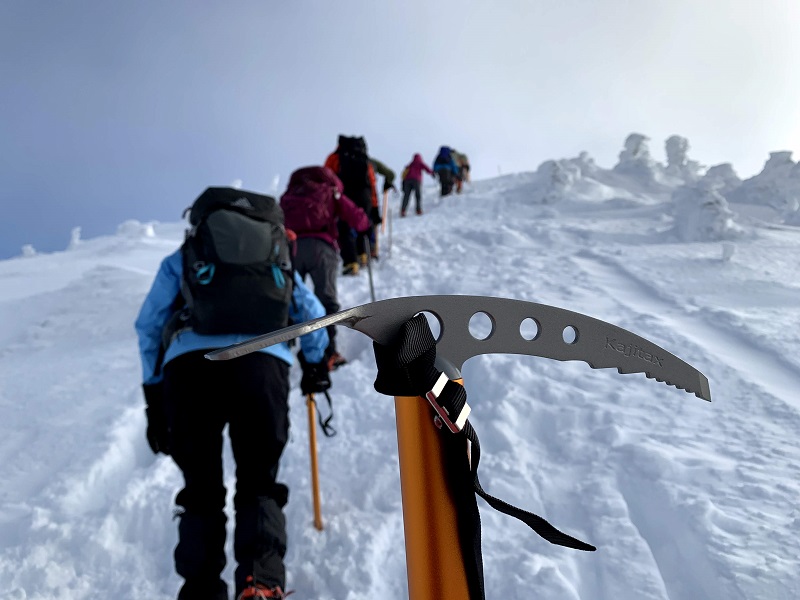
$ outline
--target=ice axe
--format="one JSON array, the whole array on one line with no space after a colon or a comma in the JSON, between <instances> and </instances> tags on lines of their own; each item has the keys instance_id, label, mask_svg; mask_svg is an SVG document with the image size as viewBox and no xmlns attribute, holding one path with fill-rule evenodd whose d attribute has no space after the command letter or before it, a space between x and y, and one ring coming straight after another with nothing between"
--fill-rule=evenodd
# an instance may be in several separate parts
<instances>
[{"instance_id":1,"label":"ice axe","mask_svg":"<svg viewBox=\"0 0 800 600\"><path fill-rule=\"evenodd\" d=\"M315 398L313 394L307 394L306 398L307 402L307 406L309 429L309 439L310 461L314 523L315 528L319 531L323 530L323 525L321 513L320 488L319 483L317 450L316 439L316 423L315 419L316 407Z\"/></svg>"},{"instance_id":2,"label":"ice axe","mask_svg":"<svg viewBox=\"0 0 800 600\"><path fill-rule=\"evenodd\" d=\"M388 209L388 200L389 190L384 188L383 194L383 198L381 216L382 216L381 229L381 233L385 233L387 215Z\"/></svg>"},{"instance_id":3,"label":"ice axe","mask_svg":"<svg viewBox=\"0 0 800 600\"><path fill-rule=\"evenodd\" d=\"M315 416L317 413L317 406L315 396L313 393L306 394L309 431L309 447L311 480L312 502L314 521L315 528L319 531L323 531L323 524L321 512L321 505L318 460L316 426ZM331 410L326 420L319 414L319 423L323 433L327 437L332 437L336 434L336 430L330 425L333 415L331 399L326 389L323 393Z\"/></svg>"},{"instance_id":4,"label":"ice axe","mask_svg":"<svg viewBox=\"0 0 800 600\"><path fill-rule=\"evenodd\" d=\"M359 306L271 333L206 354L212 360L231 359L337 323L366 334L380 345L390 345L407 322L421 312L431 314L439 322L440 334L436 342L436 367L451 380L458 380L464 362L473 356L495 353L529 355L563 361L580 360L595 368L615 368L622 374L639 373L710 401L711 395L707 378L695 368L649 340L611 324L582 314L546 305L509 299L474 296L416 296L384 300ZM410 600L462 600L470 597L465 555L459 543L456 503L451 493L442 457L444 444L434 421L443 419L452 431L464 426L470 407L465 404L459 414L447 414L437 402L437 394L432 389L424 398L397 396L395 402L409 591ZM478 339L469 332L471 317L482 313L489 317L492 329L484 339Z\"/></svg>"},{"instance_id":5,"label":"ice axe","mask_svg":"<svg viewBox=\"0 0 800 600\"><path fill-rule=\"evenodd\" d=\"M391 210L388 214L389 226L389 232L387 249L386 253L387 257L391 257L392 241L392 225L393 219Z\"/></svg>"},{"instance_id":6,"label":"ice axe","mask_svg":"<svg viewBox=\"0 0 800 600\"><path fill-rule=\"evenodd\" d=\"M366 264L368 272L368 278L371 301L374 303L376 300L373 277L372 266L372 252L369 239L365 237L364 242L365 246L366 260Z\"/></svg>"}]
</instances>

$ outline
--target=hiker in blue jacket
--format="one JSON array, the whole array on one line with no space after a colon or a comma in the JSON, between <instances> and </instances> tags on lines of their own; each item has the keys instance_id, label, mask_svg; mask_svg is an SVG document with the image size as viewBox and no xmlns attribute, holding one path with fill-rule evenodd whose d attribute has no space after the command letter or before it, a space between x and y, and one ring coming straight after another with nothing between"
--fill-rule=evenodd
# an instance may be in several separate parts
<instances>
[{"instance_id":1,"label":"hiker in blue jacket","mask_svg":"<svg viewBox=\"0 0 800 600\"><path fill-rule=\"evenodd\" d=\"M162 332L176 313L182 278L182 257L180 249L164 259L135 322L141 357L148 418L147 438L153 451L171 455L184 475L185 484L175 500L180 509L179 540L174 553L176 571L186 580L177 599L208 600L229 600L227 585L220 577L225 565L226 522L222 456L223 430L227 423L236 470L234 553L236 560L236 597L284 598L285 580L286 525L282 509L288 498L288 488L277 481L279 460L288 438L289 368L295 358L285 342L226 362L205 360L204 353L252 338L249 334L202 335L190 330L178 330L167 340L168 346L162 351ZM304 373L300 388L307 394L330 388L327 366L321 362L329 339L324 328L300 338ZM318 299L295 274L289 316L295 324L326 315Z\"/></svg>"},{"instance_id":2,"label":"hiker in blue jacket","mask_svg":"<svg viewBox=\"0 0 800 600\"><path fill-rule=\"evenodd\" d=\"M441 187L441 196L447 196L452 192L459 170L459 168L452 154L452 149L447 146L441 146L433 165L433 171L439 179Z\"/></svg>"}]
</instances>

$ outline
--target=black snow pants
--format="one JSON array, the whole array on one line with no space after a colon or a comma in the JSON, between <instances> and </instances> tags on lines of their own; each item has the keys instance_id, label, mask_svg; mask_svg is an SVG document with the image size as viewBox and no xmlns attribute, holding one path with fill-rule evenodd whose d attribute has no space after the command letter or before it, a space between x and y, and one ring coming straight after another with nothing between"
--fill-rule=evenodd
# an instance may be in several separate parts
<instances>
[{"instance_id":1,"label":"black snow pants","mask_svg":"<svg viewBox=\"0 0 800 600\"><path fill-rule=\"evenodd\" d=\"M407 179L402 183L403 191L403 196L401 208L401 214L405 214L409 203L412 192L415 194L416 211L417 213L421 213L422 208L421 203L421 182L415 180Z\"/></svg>"},{"instance_id":2,"label":"black snow pants","mask_svg":"<svg viewBox=\"0 0 800 600\"><path fill-rule=\"evenodd\" d=\"M289 364L266 353L257 352L229 361L207 361L202 350L175 357L164 366L164 390L173 459L184 474L185 485L176 498L180 516L179 540L174 553L176 572L185 579L178 600L228 600L227 587L220 577L226 563L225 551L226 525L222 454L224 425L228 424L233 455L236 463L234 554L237 564L235 575L236 595L240 593L248 575L268 586L280 585L285 590L286 527L282 509L288 499L288 488L276 481L280 457L288 440L289 422L288 418Z\"/></svg>"},{"instance_id":3,"label":"black snow pants","mask_svg":"<svg viewBox=\"0 0 800 600\"><path fill-rule=\"evenodd\" d=\"M347 265L354 262L358 262L359 255L366 253L366 243L374 234L374 225L372 225L364 232L355 232L345 221L340 219L338 222L338 243L340 247L340 252L343 264Z\"/></svg>"},{"instance_id":4,"label":"black snow pants","mask_svg":"<svg viewBox=\"0 0 800 600\"><path fill-rule=\"evenodd\" d=\"M337 313L340 308L337 291L338 262L339 258L336 250L324 240L310 237L305 238L301 237L297 241L297 249L294 261L295 270L302 280L309 275L313 284L315 294L323 306L327 314ZM336 331L336 326L329 326L327 330L329 337L328 355L336 353L336 345L335 341Z\"/></svg>"},{"instance_id":5,"label":"black snow pants","mask_svg":"<svg viewBox=\"0 0 800 600\"><path fill-rule=\"evenodd\" d=\"M338 222L338 244L340 248L340 254L344 266L358 261L356 249L356 239L354 230L342 218Z\"/></svg>"},{"instance_id":6,"label":"black snow pants","mask_svg":"<svg viewBox=\"0 0 800 600\"><path fill-rule=\"evenodd\" d=\"M437 174L439 178L441 186L441 196L446 196L452 193L454 182L454 175L449 169L443 169L439 171L438 170Z\"/></svg>"}]
</instances>

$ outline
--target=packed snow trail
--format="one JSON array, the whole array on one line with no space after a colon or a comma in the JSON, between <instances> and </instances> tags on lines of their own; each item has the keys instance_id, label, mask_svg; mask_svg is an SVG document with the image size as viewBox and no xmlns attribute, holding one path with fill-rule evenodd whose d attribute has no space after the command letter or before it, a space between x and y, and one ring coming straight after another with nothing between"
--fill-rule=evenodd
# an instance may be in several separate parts
<instances>
[{"instance_id":1,"label":"packed snow trail","mask_svg":"<svg viewBox=\"0 0 800 600\"><path fill-rule=\"evenodd\" d=\"M736 401L744 390L750 398L758 398L766 417L781 418L782 426L800 434L800 408L793 390L800 389L800 376L795 365L790 364L773 349L757 345L747 331L733 326L724 318L714 318L715 313L679 304L649 281L639 280L625 269L622 263L594 251L583 251L571 259L606 290L612 290L626 314L642 316L655 324L649 326L652 336L671 335L670 345L688 349L697 344L703 349L702 355L712 360L706 371L715 382L729 381L731 372L736 374L734 390L724 384L715 388L715 401L724 407L721 427L725 433L715 453L731 466L740 461L739 450L732 452L725 440L734 435L747 435L745 425L738 411L730 411L730 403ZM717 570L708 567L698 568L703 562L708 562L705 536L698 537L676 513L675 526L666 537L656 523L673 509L667 499L671 492L656 484L643 499L632 493L625 494L633 518L645 538L655 538L650 544L668 588L677 585L679 589L670 591L670 597L681 597L693 589L697 597L713 597L722 582L715 581L705 584L694 580L693 574ZM791 497L797 490L793 487L784 494L776 493L770 482L781 478L786 471L800 474L795 462L796 454L788 462L780 451L775 458L779 463L770 467L771 460L755 469L740 464L739 469L748 471L751 492L758 491L758 497L749 505L743 502L737 508L741 514L735 517L730 507L721 522L717 520L722 513L709 501L702 516L707 524L743 538L739 543L744 548L748 547L747 536L752 535L747 524L758 522L758 515L771 503L778 509L783 502L791 502ZM688 570L671 556L681 551L691 553L696 569ZM747 443L750 450L764 445L763 438L770 434L762 430ZM739 589L728 588L730 598L745 597ZM763 450L767 456L773 443L779 443L779 438L772 438ZM735 558L728 547L722 555L727 560ZM746 420L753 414L753 408L747 405ZM785 537L781 531L776 531L775 536ZM628 484L622 483L623 493Z\"/></svg>"},{"instance_id":2,"label":"packed snow trail","mask_svg":"<svg viewBox=\"0 0 800 600\"><path fill-rule=\"evenodd\" d=\"M669 222L664 198L615 174L553 205L531 200L537 177L524 174L471 184L464 194L437 200L432 187L425 188L425 215L397 218L399 201L392 199L392 252L373 264L377 298L454 293L499 296L550 304L602 319L649 338L699 368L710 380L713 404L644 377L530 357L499 355L477 357L464 364L464 378L483 450L480 475L486 491L547 518L563 530L597 545L597 553L579 553L547 544L516 521L481 504L487 597L590 600L792 599L800 597L799 416L796 401L800 314L796 232L769 229L739 242L732 261L722 262L718 243L672 243L661 234ZM181 243L183 225L127 226L116 235L87 241L66 252L0 262L0 600L114 597L123 600L173 599L181 582L173 571L171 554L177 534L171 511L181 475L168 458L152 456L145 442L141 376L132 322L162 257ZM313 529L305 401L297 388L300 370L292 369L292 430L279 477L290 486L288 577L297 597L324 600L406 599L407 594L393 402L371 388L376 374L370 339L341 327L341 349L352 362L332 374L336 438L318 438L324 532ZM343 308L370 302L365 274L339 280ZM225 446L226 485L232 490L233 459Z\"/></svg>"},{"instance_id":3,"label":"packed snow trail","mask_svg":"<svg viewBox=\"0 0 800 600\"><path fill-rule=\"evenodd\" d=\"M800 399L789 392L800 389L800 372L795 364L788 361L773 349L761 347L746 329L734 326L723 316L715 317L713 309L699 309L683 307L661 297L657 289L627 273L620 264L614 263L595 253L583 252L572 258L573 262L585 271L591 273L593 278L603 289L615 291L614 296L629 314L648 315L654 320L661 321L671 331L677 333L684 332L682 345L694 343L702 346L706 355L748 377L756 387L763 389L768 395L791 402L794 410L800 410Z\"/></svg>"}]
</instances>

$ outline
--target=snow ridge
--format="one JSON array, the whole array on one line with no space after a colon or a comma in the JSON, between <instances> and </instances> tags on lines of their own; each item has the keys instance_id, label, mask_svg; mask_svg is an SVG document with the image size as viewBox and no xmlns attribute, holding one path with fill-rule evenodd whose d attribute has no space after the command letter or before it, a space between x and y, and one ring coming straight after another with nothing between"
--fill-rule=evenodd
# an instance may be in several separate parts
<instances>
[{"instance_id":1,"label":"snow ridge","mask_svg":"<svg viewBox=\"0 0 800 600\"><path fill-rule=\"evenodd\" d=\"M536 513L599 548L592 554L548 545L515 520L493 511L480 500L487 598L602 600L791 599L800 597L800 401L800 265L796 259L800 232L785 219L785 200L766 202L756 182L737 182L732 169L692 165L683 140L672 140L666 167L644 152L640 137L625 146L625 168L599 168L588 155L547 162L537 170L472 183L462 195L439 199L433 187L424 188L424 216L399 219L399 199L391 197L391 233L381 237L381 259L372 265L378 298L441 294L489 295L549 304L602 319L651 340L701 370L709 378L714 403L640 377L625 377L581 364L505 354L468 359L462 371L482 446L481 479L488 492ZM113 597L125 600L174 598L180 583L170 564L177 534L171 511L181 475L168 458L153 456L147 447L133 319L162 257L181 243L184 224L126 222L112 236L75 240L67 251L0 261L0 600ZM298 598L353 600L407 598L393 400L374 392L375 367L370 339L342 327L341 346L351 363L332 374L338 436L318 440L324 532L312 529L306 414L297 369L292 369L292 430L279 477L290 486L288 576ZM778 155L759 177L790 195L797 168L789 156ZM366 276L340 279L341 305L348 308L370 301ZM232 456L225 447L226 486L232 490Z\"/></svg>"}]
</instances>

